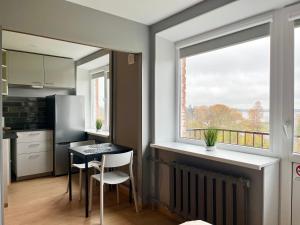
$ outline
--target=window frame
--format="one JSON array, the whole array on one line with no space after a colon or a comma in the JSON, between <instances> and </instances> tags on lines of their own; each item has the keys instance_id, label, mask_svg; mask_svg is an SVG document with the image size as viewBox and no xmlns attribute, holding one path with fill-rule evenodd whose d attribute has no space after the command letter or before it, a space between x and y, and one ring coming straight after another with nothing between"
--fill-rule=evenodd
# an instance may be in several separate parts
<instances>
[{"instance_id":1,"label":"window frame","mask_svg":"<svg viewBox=\"0 0 300 225\"><path fill-rule=\"evenodd\" d=\"M104 131L110 131L110 123L109 119L110 115L109 110L110 112L109 102L109 98L108 87L107 87L110 83L109 79L110 79L109 75L109 71L104 68L106 66L99 68L90 73L90 88L91 86L90 93L91 99L90 103L90 107L91 111L90 110L91 115L90 117L91 119L89 127L90 126L93 130L95 127L95 123L94 125L95 120L94 109L95 109L93 93L95 92L94 87L92 84L93 80L102 77L104 77L104 101L105 109L104 118L105 122L102 129ZM93 76L98 76L94 78L93 77Z\"/></svg>"},{"instance_id":2,"label":"window frame","mask_svg":"<svg viewBox=\"0 0 300 225\"><path fill-rule=\"evenodd\" d=\"M295 28L298 27L300 30L300 9L294 12L290 12L288 13L289 33L290 34L289 39L290 40L292 44L289 46L288 51L290 54L291 59L289 63L289 68L291 76L290 76L286 85L287 89L293 90L287 93L287 98L292 101L292 112L293 113L289 112L289 115L293 114L289 120L291 124L291 134L292 139L288 145L292 147L288 148L290 149L290 157L292 162L300 163L300 153L294 151L295 137L295 132L294 128L295 124L295 114L294 110L295 110L294 104L295 100ZM294 26L297 20L298 22L298 26ZM289 108L289 105L285 106Z\"/></svg>"},{"instance_id":3,"label":"window frame","mask_svg":"<svg viewBox=\"0 0 300 225\"><path fill-rule=\"evenodd\" d=\"M236 145L232 144L218 143L218 148L223 149L236 151L260 155L274 156L278 156L278 148L273 149L274 141L274 126L278 126L278 119L279 115L274 114L274 109L276 102L276 97L281 93L275 90L277 85L278 85L277 80L275 82L272 72L275 66L272 48L273 44L274 45L272 36L273 36L272 30L273 30L273 13L265 13L267 14L260 15L253 18L248 19L220 28L201 34L186 40L180 41L175 44L176 56L175 60L176 66L175 70L176 74L176 134L175 141L178 142L191 144L196 145L205 146L205 142L202 140L188 139L180 137L181 119L181 76L180 53L180 49L189 46L199 43L204 42L218 38L226 35L245 30L249 28L261 25L266 23L270 23L270 31L269 35L270 39L270 66L269 85L270 83L269 92L269 102L270 106L269 123L269 137L270 145L269 149L255 148L255 147ZM271 95L276 92L274 96Z\"/></svg>"}]
</instances>

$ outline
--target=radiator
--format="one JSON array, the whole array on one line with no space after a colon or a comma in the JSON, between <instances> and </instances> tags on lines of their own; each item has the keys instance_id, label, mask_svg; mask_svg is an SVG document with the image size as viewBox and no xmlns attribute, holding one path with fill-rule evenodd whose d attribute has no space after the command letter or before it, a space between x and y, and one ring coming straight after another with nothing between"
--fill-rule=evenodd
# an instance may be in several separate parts
<instances>
[{"instance_id":1,"label":"radiator","mask_svg":"<svg viewBox=\"0 0 300 225\"><path fill-rule=\"evenodd\" d=\"M199 219L215 225L247 225L247 199L249 186L249 182L247 179L230 176L184 165L173 162L170 167L170 210L186 219L191 220Z\"/></svg>"}]
</instances>

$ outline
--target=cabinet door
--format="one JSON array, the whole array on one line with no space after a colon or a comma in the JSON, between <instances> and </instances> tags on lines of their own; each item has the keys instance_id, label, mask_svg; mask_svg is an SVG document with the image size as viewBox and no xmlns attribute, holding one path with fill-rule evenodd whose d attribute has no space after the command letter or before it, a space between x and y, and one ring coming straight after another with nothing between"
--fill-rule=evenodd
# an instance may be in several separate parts
<instances>
[{"instance_id":1,"label":"cabinet door","mask_svg":"<svg viewBox=\"0 0 300 225\"><path fill-rule=\"evenodd\" d=\"M74 62L72 59L60 58L58 57L44 56L45 79L45 86L48 87L69 88L75 88L75 73Z\"/></svg>"},{"instance_id":2,"label":"cabinet door","mask_svg":"<svg viewBox=\"0 0 300 225\"><path fill-rule=\"evenodd\" d=\"M27 85L43 85L44 83L44 75L43 60L43 56L41 55L27 53L10 51L8 53L8 62L9 72L8 81L10 84Z\"/></svg>"},{"instance_id":3,"label":"cabinet door","mask_svg":"<svg viewBox=\"0 0 300 225\"><path fill-rule=\"evenodd\" d=\"M25 143L40 142L44 142L51 141L52 143L52 131L44 131L40 130L42 131L37 131L21 132L17 132L17 137L18 135L17 142L18 143Z\"/></svg>"},{"instance_id":4,"label":"cabinet door","mask_svg":"<svg viewBox=\"0 0 300 225\"><path fill-rule=\"evenodd\" d=\"M52 150L47 152L41 152L26 154L22 154L17 156L17 177L27 176L32 175L45 173L52 172L53 168L53 154Z\"/></svg>"}]
</instances>

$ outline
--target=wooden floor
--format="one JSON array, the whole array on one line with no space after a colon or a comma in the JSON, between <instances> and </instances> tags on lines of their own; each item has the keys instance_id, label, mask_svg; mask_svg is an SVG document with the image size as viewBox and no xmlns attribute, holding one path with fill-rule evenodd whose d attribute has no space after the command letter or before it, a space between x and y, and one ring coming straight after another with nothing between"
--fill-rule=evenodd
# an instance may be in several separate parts
<instances>
[{"instance_id":1,"label":"wooden floor","mask_svg":"<svg viewBox=\"0 0 300 225\"><path fill-rule=\"evenodd\" d=\"M9 206L5 210L5 225L82 225L94 225L99 224L99 198L98 191L94 192L93 210L89 218L85 218L84 213L84 201L78 202L78 191L77 182L74 181L73 201L69 203L68 194L64 194L66 187L66 177L50 178L43 178L13 183L9 188ZM114 192L106 192L104 196L105 200L104 221L104 225L173 225L178 224L165 216L157 212L150 209L146 209L139 213L135 213L134 207L128 203L128 197L120 195L120 205L116 205L116 196Z\"/></svg>"}]
</instances>

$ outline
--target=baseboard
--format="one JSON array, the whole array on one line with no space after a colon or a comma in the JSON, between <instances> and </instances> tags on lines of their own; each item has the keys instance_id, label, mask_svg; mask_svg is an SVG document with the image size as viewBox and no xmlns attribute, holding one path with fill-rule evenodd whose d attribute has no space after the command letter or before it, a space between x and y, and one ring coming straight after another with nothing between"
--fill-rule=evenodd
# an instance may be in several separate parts
<instances>
[{"instance_id":1,"label":"baseboard","mask_svg":"<svg viewBox=\"0 0 300 225\"><path fill-rule=\"evenodd\" d=\"M52 176L52 172L45 172L47 173L43 173L32 175L24 176L20 177L16 177L15 180L17 181L21 181L31 179L39 178L43 177Z\"/></svg>"}]
</instances>

